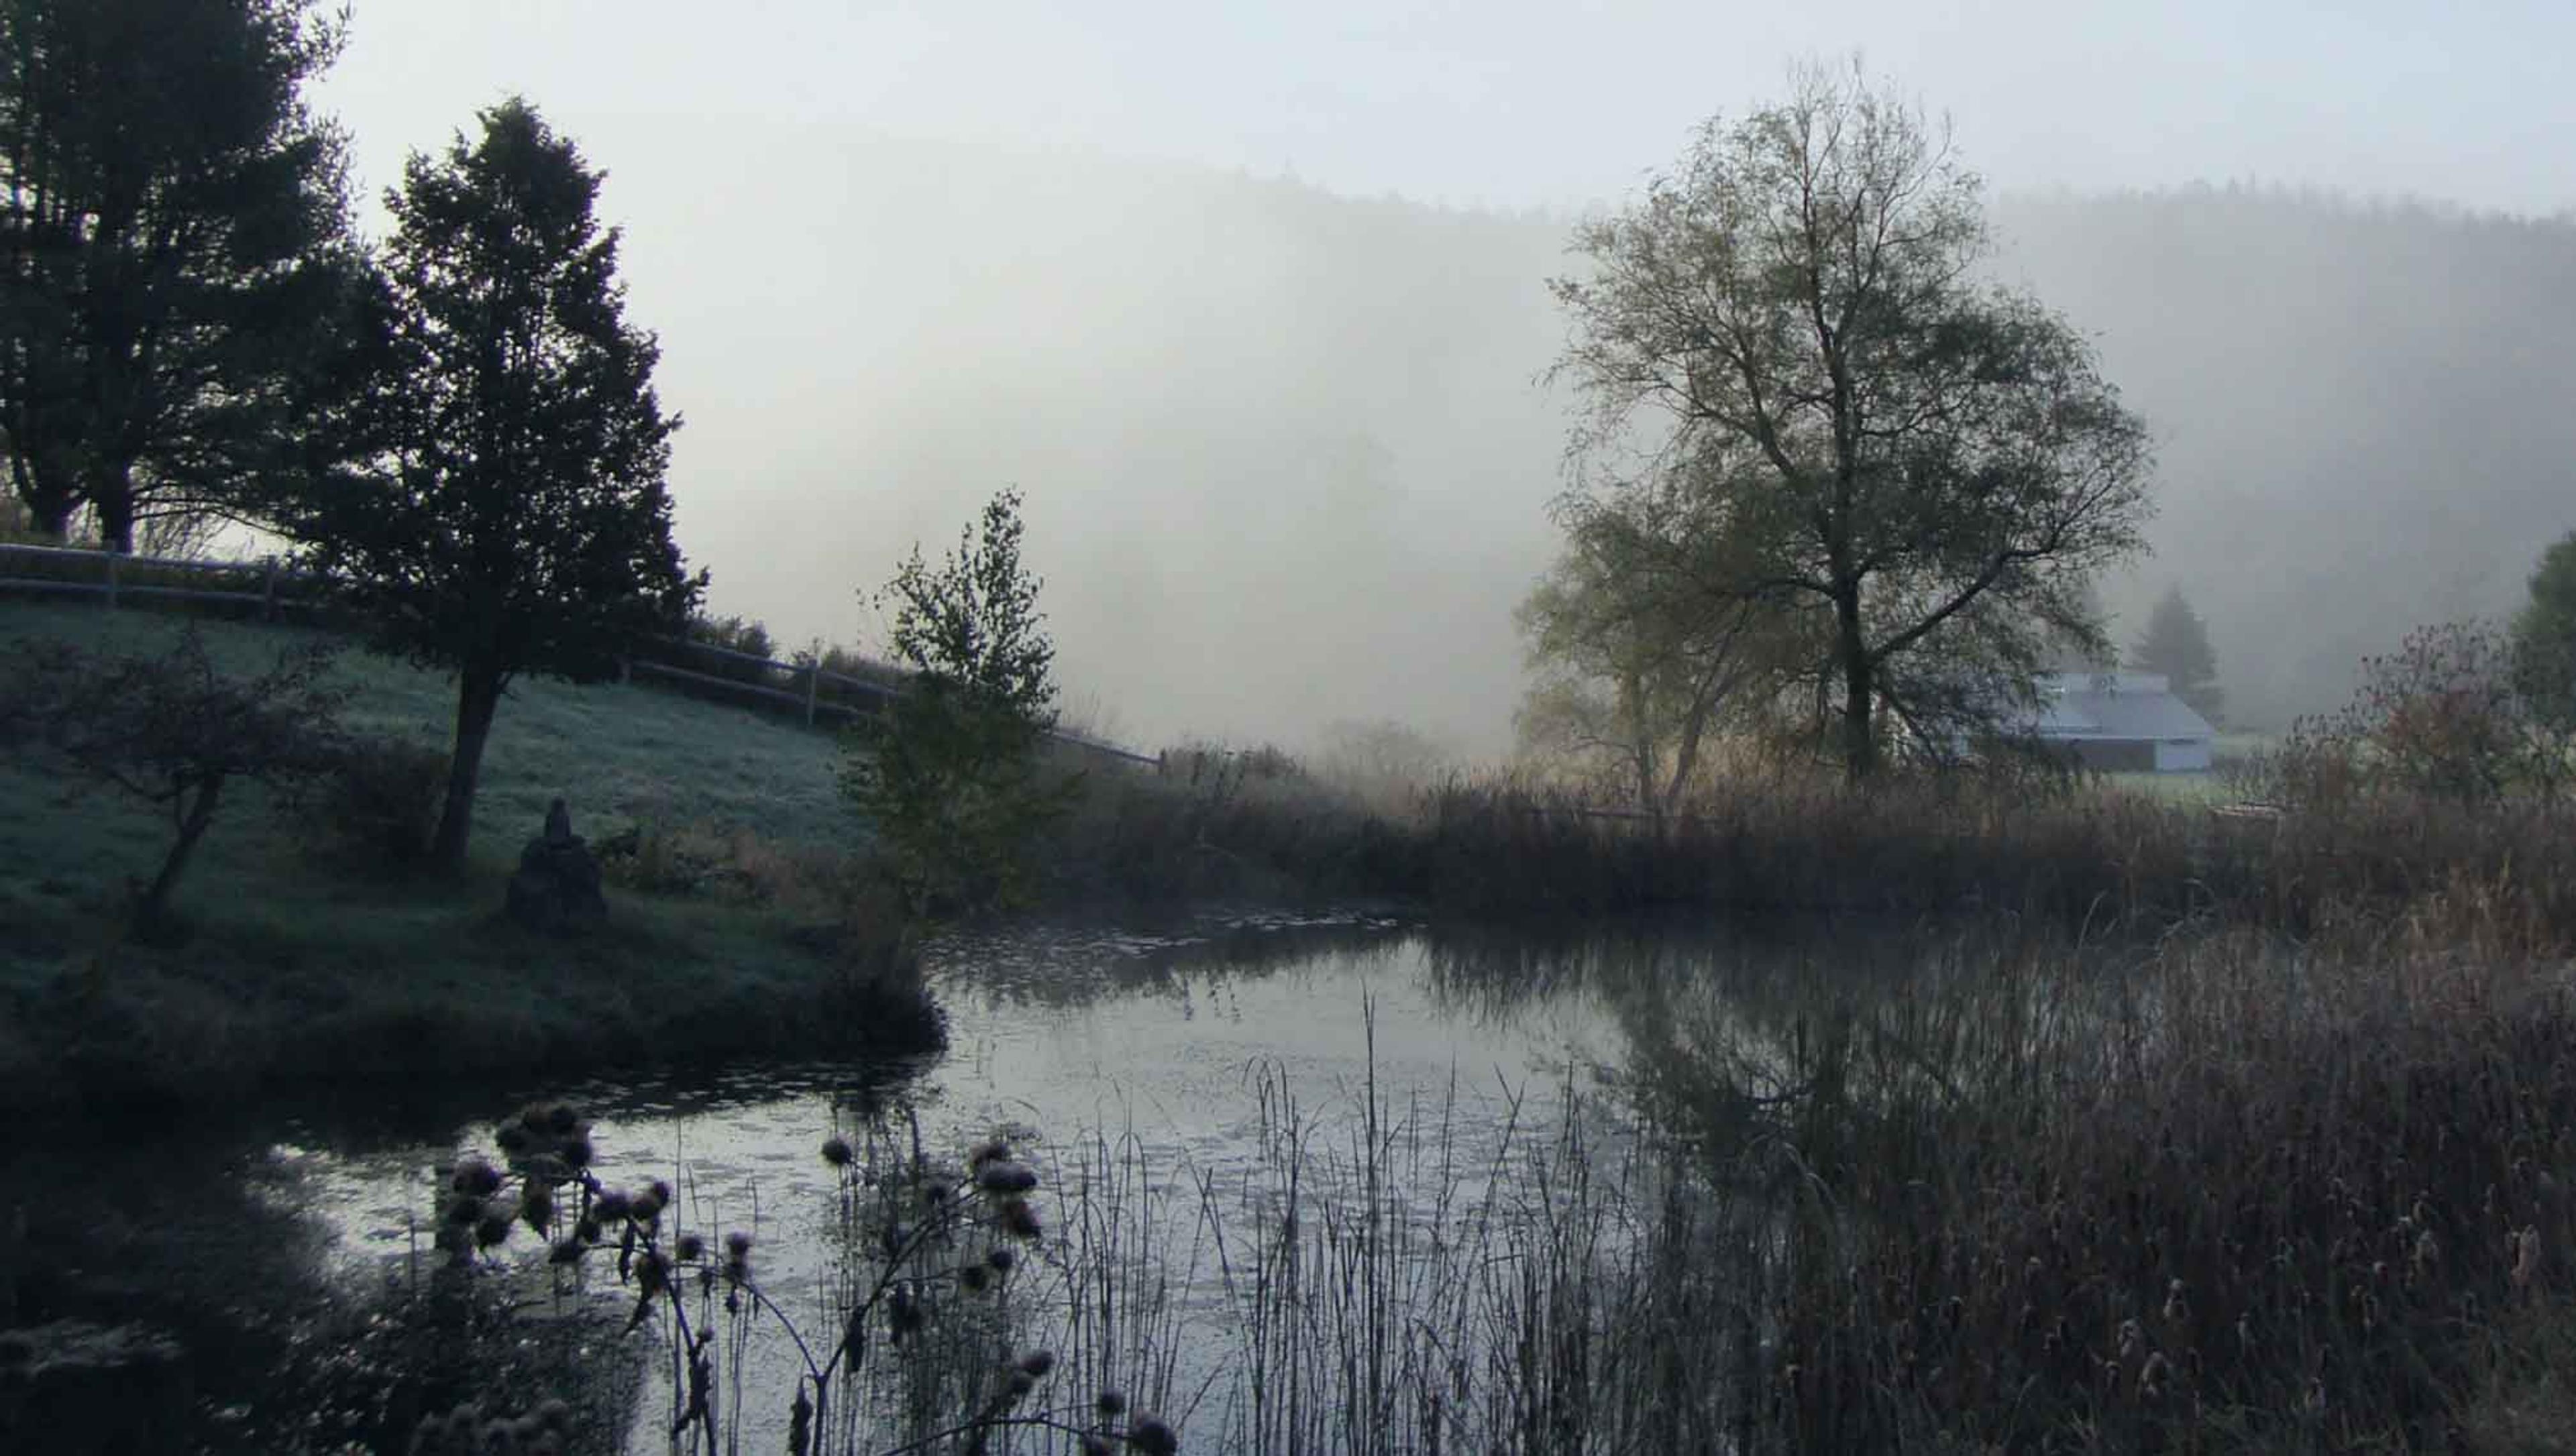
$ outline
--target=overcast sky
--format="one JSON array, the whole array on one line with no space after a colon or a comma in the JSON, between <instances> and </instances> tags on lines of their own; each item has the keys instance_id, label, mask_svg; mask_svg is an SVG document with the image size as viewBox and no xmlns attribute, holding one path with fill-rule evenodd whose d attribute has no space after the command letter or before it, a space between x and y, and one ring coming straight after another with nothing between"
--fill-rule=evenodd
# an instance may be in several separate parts
<instances>
[{"instance_id":1,"label":"overcast sky","mask_svg":"<svg viewBox=\"0 0 2576 1456\"><path fill-rule=\"evenodd\" d=\"M1461 204L1577 206L1618 197L1707 114L1778 95L1791 58L1853 50L1954 117L1973 159L1999 186L2121 187L2251 178L2549 214L2576 208L2576 92L2563 69L2576 49L2576 7L2565 0L2343 0L1875 0L1830 4L1649 0L1539 4L1405 4L1395 0L1095 0L1047 5L1018 0L730 0L356 0L353 45L322 97L357 132L363 183L380 192L408 149L437 144L483 103L522 90L612 168L633 120L686 114L714 124L835 123L923 138L1040 141L1297 176L1335 190Z\"/></svg>"}]
</instances>

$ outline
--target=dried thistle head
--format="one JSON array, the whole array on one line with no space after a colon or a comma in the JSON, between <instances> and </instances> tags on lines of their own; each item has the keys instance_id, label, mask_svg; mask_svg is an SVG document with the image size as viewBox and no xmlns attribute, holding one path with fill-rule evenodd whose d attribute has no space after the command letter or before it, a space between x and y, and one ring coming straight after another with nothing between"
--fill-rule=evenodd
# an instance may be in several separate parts
<instances>
[{"instance_id":1,"label":"dried thistle head","mask_svg":"<svg viewBox=\"0 0 2576 1456\"><path fill-rule=\"evenodd\" d=\"M542 1235L555 1217L555 1201L552 1189L543 1183L530 1182L523 1185L519 1207L519 1215L532 1231Z\"/></svg>"},{"instance_id":2,"label":"dried thistle head","mask_svg":"<svg viewBox=\"0 0 2576 1456\"><path fill-rule=\"evenodd\" d=\"M1017 1162L1003 1159L985 1162L977 1171L976 1180L979 1187L987 1193L995 1195L1023 1194L1034 1189L1040 1181L1034 1169Z\"/></svg>"},{"instance_id":3,"label":"dried thistle head","mask_svg":"<svg viewBox=\"0 0 2576 1456\"><path fill-rule=\"evenodd\" d=\"M996 1210L997 1220L1005 1231L1016 1237L1033 1240L1041 1236L1042 1226L1035 1211L1024 1199L1014 1196L1004 1200Z\"/></svg>"}]
</instances>

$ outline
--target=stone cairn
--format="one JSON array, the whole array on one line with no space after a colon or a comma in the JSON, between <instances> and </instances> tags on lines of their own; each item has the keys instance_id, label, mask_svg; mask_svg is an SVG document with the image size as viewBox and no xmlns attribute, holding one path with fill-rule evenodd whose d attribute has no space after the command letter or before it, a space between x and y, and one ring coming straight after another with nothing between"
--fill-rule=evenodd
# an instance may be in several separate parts
<instances>
[{"instance_id":1,"label":"stone cairn","mask_svg":"<svg viewBox=\"0 0 2576 1456\"><path fill-rule=\"evenodd\" d=\"M542 833L524 846L519 866L508 884L506 911L512 919L532 929L554 932L580 931L602 924L608 918L600 865L581 837L573 833L566 801L558 796L551 803Z\"/></svg>"}]
</instances>

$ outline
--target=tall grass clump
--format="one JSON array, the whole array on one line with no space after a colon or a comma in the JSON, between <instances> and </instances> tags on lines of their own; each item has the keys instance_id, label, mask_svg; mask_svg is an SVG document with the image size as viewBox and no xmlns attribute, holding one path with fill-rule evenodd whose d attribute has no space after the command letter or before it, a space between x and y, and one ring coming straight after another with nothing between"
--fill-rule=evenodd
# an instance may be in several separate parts
<instances>
[{"instance_id":1,"label":"tall grass clump","mask_svg":"<svg viewBox=\"0 0 2576 1456\"><path fill-rule=\"evenodd\" d=\"M2448 1448L2526 1389L2569 1312L2566 1242L2576 1235L2561 1171L2576 1148L2576 1009L2557 956L2508 889L2465 880L2395 916L2339 912L2304 944L2223 926L2120 952L2071 955L2047 942L1971 946L1878 996L1813 991L1640 1015L1639 1083L1664 1120L1690 1130L1719 1190L1772 1212L1771 1230L1741 1289L1764 1333L1762 1449L2339 1450Z\"/></svg>"},{"instance_id":2,"label":"tall grass clump","mask_svg":"<svg viewBox=\"0 0 2576 1456\"><path fill-rule=\"evenodd\" d=\"M1155 901L1232 894L1403 899L1449 915L1547 919L1674 909L1720 910L1742 915L2008 913L2079 929L2171 926L2207 917L2304 933L2344 906L2396 910L2463 877L2501 888L2552 934L2576 937L2576 800L2533 792L2467 800L2399 787L2283 805L2194 805L2100 780L2011 773L1892 774L1861 789L1814 769L1774 762L1707 783L1672 813L1631 812L1576 789L1517 774L1455 775L1396 795L1356 793L1276 752L1167 751L1160 773L1102 772L1085 776L1044 850L1051 899Z\"/></svg>"},{"instance_id":3,"label":"tall grass clump","mask_svg":"<svg viewBox=\"0 0 2576 1456\"><path fill-rule=\"evenodd\" d=\"M1150 905L1197 899L1255 897L1298 899L1417 897L1426 889L1411 815L1382 813L1334 783L1310 775L1293 757L1273 747L1238 752L1211 745L1186 745L1163 752L1159 769L1141 772L1115 767L1075 775L1067 813L1048 832L1042 856L1046 869L1045 896L1058 903L1115 902Z\"/></svg>"}]
</instances>

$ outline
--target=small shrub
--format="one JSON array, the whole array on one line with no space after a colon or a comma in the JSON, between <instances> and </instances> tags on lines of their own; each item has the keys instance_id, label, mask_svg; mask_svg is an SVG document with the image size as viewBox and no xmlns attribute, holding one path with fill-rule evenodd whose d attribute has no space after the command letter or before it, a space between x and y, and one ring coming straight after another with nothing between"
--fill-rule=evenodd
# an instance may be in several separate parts
<instances>
[{"instance_id":1,"label":"small shrub","mask_svg":"<svg viewBox=\"0 0 2576 1456\"><path fill-rule=\"evenodd\" d=\"M597 851L604 877L611 883L644 894L687 896L707 890L716 868L715 858L701 837L658 820L650 820L631 827L602 841Z\"/></svg>"},{"instance_id":2,"label":"small shrub","mask_svg":"<svg viewBox=\"0 0 2576 1456\"><path fill-rule=\"evenodd\" d=\"M2363 659L2360 684L2349 703L2332 714L2299 720L2277 750L2260 758L2249 778L2272 802L2310 809L2342 805L2361 795L2393 793L2466 804L2489 804L2515 793L2553 794L2565 776L2567 741L2532 705L2511 639L2488 623L2466 622L2419 627L2392 653Z\"/></svg>"},{"instance_id":3,"label":"small shrub","mask_svg":"<svg viewBox=\"0 0 2576 1456\"><path fill-rule=\"evenodd\" d=\"M326 681L332 657L325 648L289 650L256 679L220 673L192 627L163 653L103 654L68 643L21 641L0 668L11 694L0 702L0 746L49 757L90 785L113 788L169 815L174 835L152 880L137 887L133 910L139 929L169 929L168 905L182 874L216 814L226 785L238 779L292 788L328 773L343 744L338 717L348 694Z\"/></svg>"},{"instance_id":4,"label":"small shrub","mask_svg":"<svg viewBox=\"0 0 2576 1456\"><path fill-rule=\"evenodd\" d=\"M292 808L318 834L316 846L338 863L375 873L404 873L425 864L443 802L449 763L445 751L417 741L387 737L354 740L338 754L332 768Z\"/></svg>"}]
</instances>

